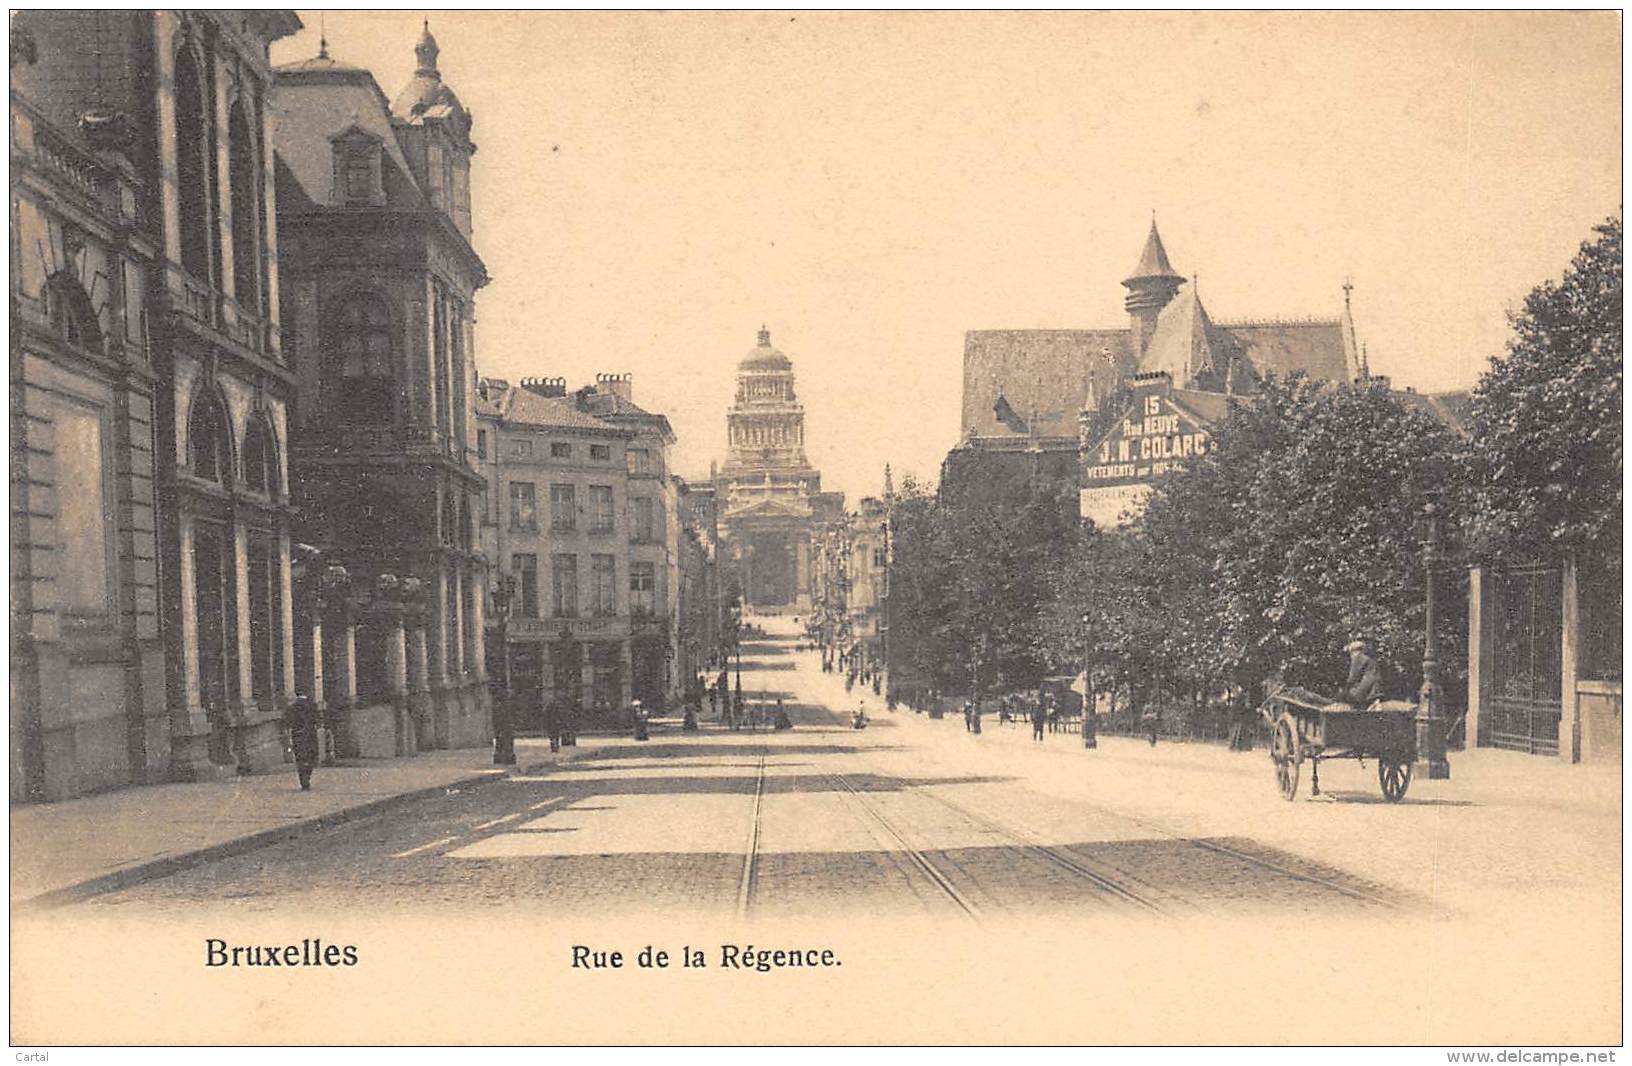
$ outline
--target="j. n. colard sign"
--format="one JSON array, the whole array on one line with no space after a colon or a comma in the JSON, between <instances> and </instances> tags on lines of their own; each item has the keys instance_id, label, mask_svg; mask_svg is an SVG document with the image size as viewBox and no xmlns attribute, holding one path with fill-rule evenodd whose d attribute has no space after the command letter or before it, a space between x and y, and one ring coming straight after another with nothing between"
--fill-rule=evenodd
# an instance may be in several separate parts
<instances>
[{"instance_id":1,"label":"j. n. colard sign","mask_svg":"<svg viewBox=\"0 0 1632 1066\"><path fill-rule=\"evenodd\" d=\"M1103 526L1117 526L1142 507L1152 481L1178 464L1206 452L1210 441L1208 431L1194 416L1178 407L1167 392L1137 393L1128 412L1086 455L1080 499L1081 516Z\"/></svg>"}]
</instances>

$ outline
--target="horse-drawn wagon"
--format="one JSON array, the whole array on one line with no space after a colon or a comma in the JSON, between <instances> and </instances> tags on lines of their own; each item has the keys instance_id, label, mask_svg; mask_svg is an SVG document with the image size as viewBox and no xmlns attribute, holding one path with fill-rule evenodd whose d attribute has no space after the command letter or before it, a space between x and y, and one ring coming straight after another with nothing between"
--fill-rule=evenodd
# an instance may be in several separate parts
<instances>
[{"instance_id":1,"label":"horse-drawn wagon","mask_svg":"<svg viewBox=\"0 0 1632 1066\"><path fill-rule=\"evenodd\" d=\"M1376 759L1379 784L1386 800L1398 803L1409 787L1416 755L1415 704L1398 701L1380 701L1360 709L1293 686L1282 686L1272 691L1259 710L1271 729L1270 752L1280 793L1288 802L1297 798L1302 762L1311 763L1312 795L1320 795L1318 768L1321 761L1331 759Z\"/></svg>"}]
</instances>

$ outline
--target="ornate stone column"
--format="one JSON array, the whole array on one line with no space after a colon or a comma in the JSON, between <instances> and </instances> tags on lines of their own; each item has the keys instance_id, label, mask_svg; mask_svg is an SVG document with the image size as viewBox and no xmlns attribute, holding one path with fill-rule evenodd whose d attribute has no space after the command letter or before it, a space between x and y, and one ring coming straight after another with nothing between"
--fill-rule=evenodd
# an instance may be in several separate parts
<instances>
[{"instance_id":1,"label":"ornate stone column","mask_svg":"<svg viewBox=\"0 0 1632 1066\"><path fill-rule=\"evenodd\" d=\"M281 714L273 708L263 708L256 700L253 687L254 672L248 565L249 532L242 518L236 516L233 523L233 552L234 610L237 623L239 698L233 722L234 746L240 772L263 772L283 767L284 754ZM269 688L275 701L279 679L269 678ZM279 640L279 634L273 633L270 639Z\"/></svg>"},{"instance_id":2,"label":"ornate stone column","mask_svg":"<svg viewBox=\"0 0 1632 1066\"><path fill-rule=\"evenodd\" d=\"M183 510L179 515L178 529L180 545L179 575L183 697L181 705L171 708L171 752L169 774L172 779L180 781L206 780L222 776L224 771L210 759L211 723L203 706L200 682L194 530L193 517Z\"/></svg>"},{"instance_id":3,"label":"ornate stone column","mask_svg":"<svg viewBox=\"0 0 1632 1066\"><path fill-rule=\"evenodd\" d=\"M327 719L330 726L332 753L335 757L350 758L358 755L358 744L353 721L357 698L356 675L355 624L350 596L350 577L344 565L332 564L326 568L322 580L324 610L328 616L327 628L333 636L324 649L328 656L325 678L327 685Z\"/></svg>"}]
</instances>

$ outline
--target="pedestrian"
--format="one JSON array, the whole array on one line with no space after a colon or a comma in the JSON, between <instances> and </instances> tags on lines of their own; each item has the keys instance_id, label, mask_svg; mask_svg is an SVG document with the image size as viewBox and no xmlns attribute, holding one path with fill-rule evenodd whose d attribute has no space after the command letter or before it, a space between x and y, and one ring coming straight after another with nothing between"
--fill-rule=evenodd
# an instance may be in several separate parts
<instances>
[{"instance_id":1,"label":"pedestrian","mask_svg":"<svg viewBox=\"0 0 1632 1066\"><path fill-rule=\"evenodd\" d=\"M1149 746L1156 747L1159 722L1159 715L1155 706L1144 711L1143 720L1148 732Z\"/></svg>"},{"instance_id":2,"label":"pedestrian","mask_svg":"<svg viewBox=\"0 0 1632 1066\"><path fill-rule=\"evenodd\" d=\"M973 732L973 705L972 701L966 700L963 709L966 727L966 732Z\"/></svg>"},{"instance_id":3,"label":"pedestrian","mask_svg":"<svg viewBox=\"0 0 1632 1066\"><path fill-rule=\"evenodd\" d=\"M1034 740L1041 743L1044 739L1044 727L1049 717L1047 708L1040 702L1032 709L1032 720Z\"/></svg>"},{"instance_id":4,"label":"pedestrian","mask_svg":"<svg viewBox=\"0 0 1632 1066\"><path fill-rule=\"evenodd\" d=\"M315 701L306 696L297 696L286 708L285 721L291 735L291 747L295 758L300 788L304 790L310 790L312 773L319 757L319 716Z\"/></svg>"}]
</instances>

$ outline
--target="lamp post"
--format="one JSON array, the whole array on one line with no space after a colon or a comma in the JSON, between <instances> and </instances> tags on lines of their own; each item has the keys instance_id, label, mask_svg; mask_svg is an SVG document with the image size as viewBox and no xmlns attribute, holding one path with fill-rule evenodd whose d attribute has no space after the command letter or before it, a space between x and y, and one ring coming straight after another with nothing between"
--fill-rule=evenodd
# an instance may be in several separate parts
<instances>
[{"instance_id":1,"label":"lamp post","mask_svg":"<svg viewBox=\"0 0 1632 1066\"><path fill-rule=\"evenodd\" d=\"M1417 757L1414 772L1416 776L1434 780L1449 779L1450 771L1446 754L1444 721L1439 712L1439 695L1437 683L1437 656L1435 574L1440 552L1439 529L1441 494L1436 487L1425 492L1424 513L1426 528L1423 555L1425 583L1425 615L1424 654L1417 715L1415 720Z\"/></svg>"},{"instance_id":2,"label":"lamp post","mask_svg":"<svg viewBox=\"0 0 1632 1066\"><path fill-rule=\"evenodd\" d=\"M1089 626L1091 616L1086 611L1081 615L1083 647L1083 714L1082 735L1084 749L1097 749L1097 724L1095 720L1095 698L1091 677L1091 646Z\"/></svg>"},{"instance_id":3,"label":"lamp post","mask_svg":"<svg viewBox=\"0 0 1632 1066\"><path fill-rule=\"evenodd\" d=\"M497 618L499 640L502 651L502 697L494 702L494 765L516 765L512 717L512 688L511 661L508 638L511 609L515 593L516 578L510 574L503 574L495 581L491 592Z\"/></svg>"}]
</instances>

